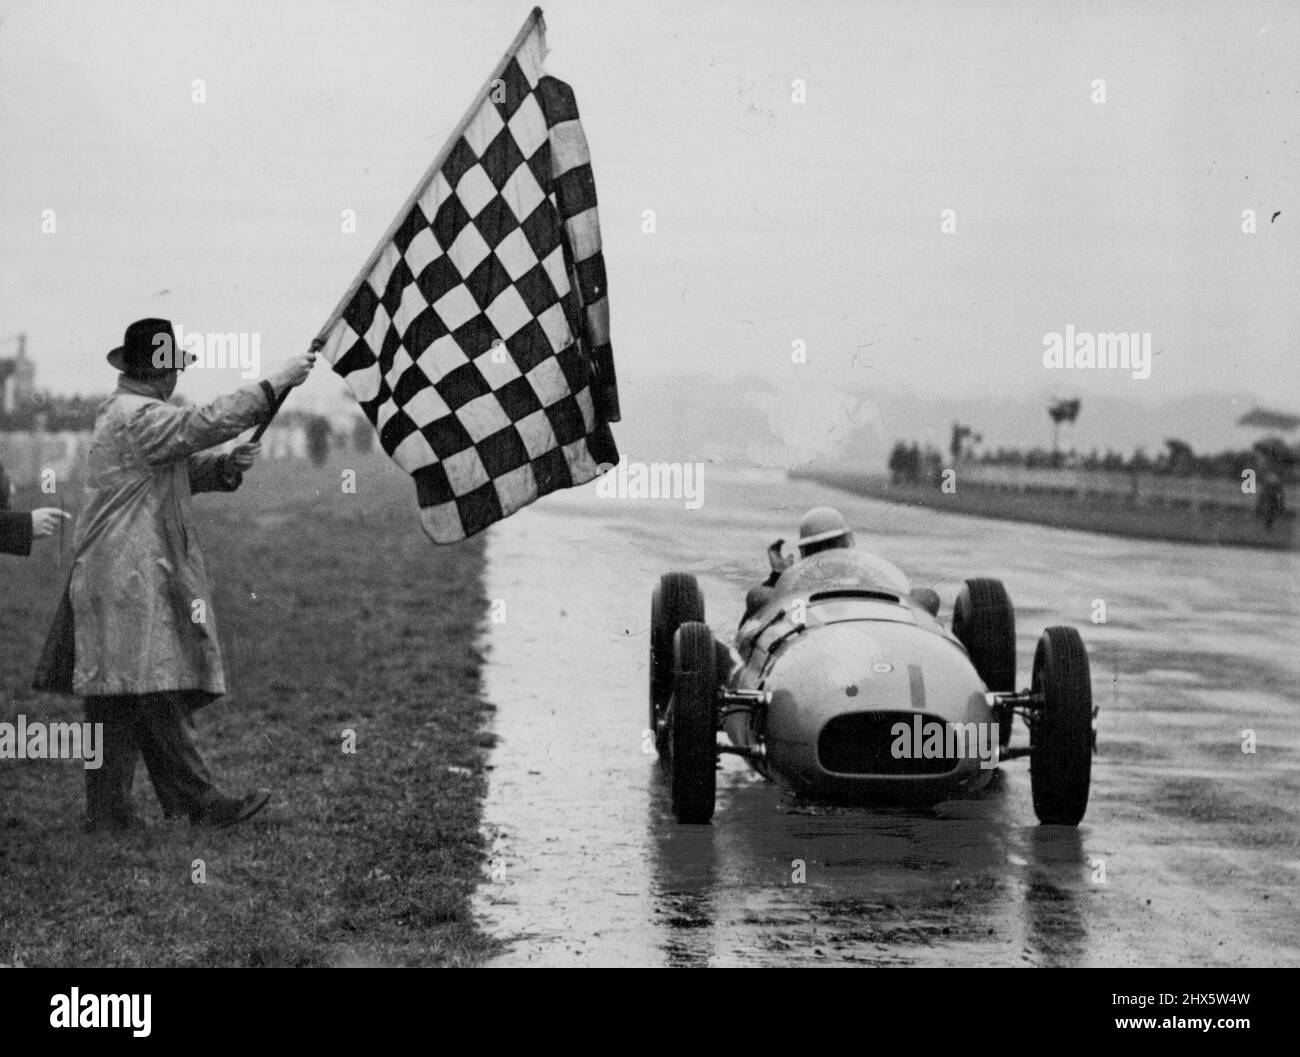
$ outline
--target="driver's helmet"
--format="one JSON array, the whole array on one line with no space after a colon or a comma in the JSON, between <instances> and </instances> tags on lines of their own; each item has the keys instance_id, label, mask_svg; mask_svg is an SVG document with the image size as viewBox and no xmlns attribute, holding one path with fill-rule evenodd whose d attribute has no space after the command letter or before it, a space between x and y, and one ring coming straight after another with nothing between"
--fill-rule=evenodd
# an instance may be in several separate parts
<instances>
[{"instance_id":1,"label":"driver's helmet","mask_svg":"<svg viewBox=\"0 0 1300 1057\"><path fill-rule=\"evenodd\" d=\"M797 542L800 557L807 557L820 551L838 548L849 548L853 546L853 539L846 526L843 516L834 508L824 506L810 509L802 518L800 524L800 536Z\"/></svg>"}]
</instances>

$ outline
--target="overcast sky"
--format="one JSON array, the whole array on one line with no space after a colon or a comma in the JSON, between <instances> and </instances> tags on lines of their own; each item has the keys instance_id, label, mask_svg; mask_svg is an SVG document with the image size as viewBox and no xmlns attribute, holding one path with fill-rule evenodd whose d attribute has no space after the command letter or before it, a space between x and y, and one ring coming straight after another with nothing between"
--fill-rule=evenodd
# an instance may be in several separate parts
<instances>
[{"instance_id":1,"label":"overcast sky","mask_svg":"<svg viewBox=\"0 0 1300 1057\"><path fill-rule=\"evenodd\" d=\"M615 355L626 385L645 372L703 370L730 377L961 394L1051 390L1161 398L1206 391L1253 391L1295 411L1300 400L1297 136L1300 132L1300 10L1295 3L730 2L600 2L545 4L551 72L574 85L592 150L608 264ZM165 314L192 331L258 331L264 365L308 343L528 13L526 2L18 2L8 6L0 37L0 338L25 329L42 384L59 391L106 392L113 378L102 358L133 317ZM1116 371L1060 378L1042 368L1043 336L1071 324L1086 331L1150 331L1157 354L1147 382ZM198 398L239 384L235 372L190 372L183 391ZM343 386L323 368L300 400L327 401ZM1242 210L1257 210L1258 233L1242 234ZM794 340L806 342L808 366L790 364ZM942 210L956 210L956 234L941 233ZM356 234L341 231L345 209L357 211ZM43 211L53 209L57 231L42 233ZM806 84L806 103L792 100L793 80ZM1105 80L1105 103L1092 102L1095 80ZM645 210L654 210L656 233L643 233ZM206 102L193 102L195 79L204 81Z\"/></svg>"}]
</instances>

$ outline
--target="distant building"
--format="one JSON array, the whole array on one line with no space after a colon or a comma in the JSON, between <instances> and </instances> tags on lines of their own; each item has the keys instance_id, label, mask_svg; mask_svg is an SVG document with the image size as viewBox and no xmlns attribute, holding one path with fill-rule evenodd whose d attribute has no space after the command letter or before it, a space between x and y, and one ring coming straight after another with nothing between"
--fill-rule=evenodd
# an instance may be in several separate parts
<instances>
[{"instance_id":1,"label":"distant building","mask_svg":"<svg viewBox=\"0 0 1300 1057\"><path fill-rule=\"evenodd\" d=\"M17 339L17 352L14 357L0 358L0 411L11 413L21 404L30 400L35 395L35 363L26 356L26 334L18 334Z\"/></svg>"}]
</instances>

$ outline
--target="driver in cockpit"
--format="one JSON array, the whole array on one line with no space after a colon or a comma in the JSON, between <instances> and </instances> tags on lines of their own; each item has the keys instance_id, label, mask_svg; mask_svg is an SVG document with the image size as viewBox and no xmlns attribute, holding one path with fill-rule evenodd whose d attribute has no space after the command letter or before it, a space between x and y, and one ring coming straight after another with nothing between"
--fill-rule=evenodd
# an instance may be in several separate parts
<instances>
[{"instance_id":1,"label":"driver in cockpit","mask_svg":"<svg viewBox=\"0 0 1300 1057\"><path fill-rule=\"evenodd\" d=\"M938 596L928 589L913 592L907 577L888 561L855 549L855 543L841 513L832 507L811 508L801 519L797 560L782 553L783 540L778 540L768 548L772 572L762 585L753 588L748 592L742 625L778 594L808 594L837 587L854 587L883 589L903 597L911 596L933 615L938 609Z\"/></svg>"}]
</instances>

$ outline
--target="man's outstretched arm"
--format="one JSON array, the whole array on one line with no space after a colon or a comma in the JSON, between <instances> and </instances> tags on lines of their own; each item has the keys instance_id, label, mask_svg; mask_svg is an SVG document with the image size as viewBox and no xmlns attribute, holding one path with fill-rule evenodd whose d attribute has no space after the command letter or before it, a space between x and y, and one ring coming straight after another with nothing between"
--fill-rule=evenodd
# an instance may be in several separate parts
<instances>
[{"instance_id":1,"label":"man's outstretched arm","mask_svg":"<svg viewBox=\"0 0 1300 1057\"><path fill-rule=\"evenodd\" d=\"M276 395L305 381L316 358L315 350L293 356L268 379L268 386L250 385L200 406L179 406L158 401L140 409L131 422L132 433L141 453L151 465L158 466L170 464L226 442L245 430L260 423L274 406L267 389L273 390Z\"/></svg>"}]
</instances>

